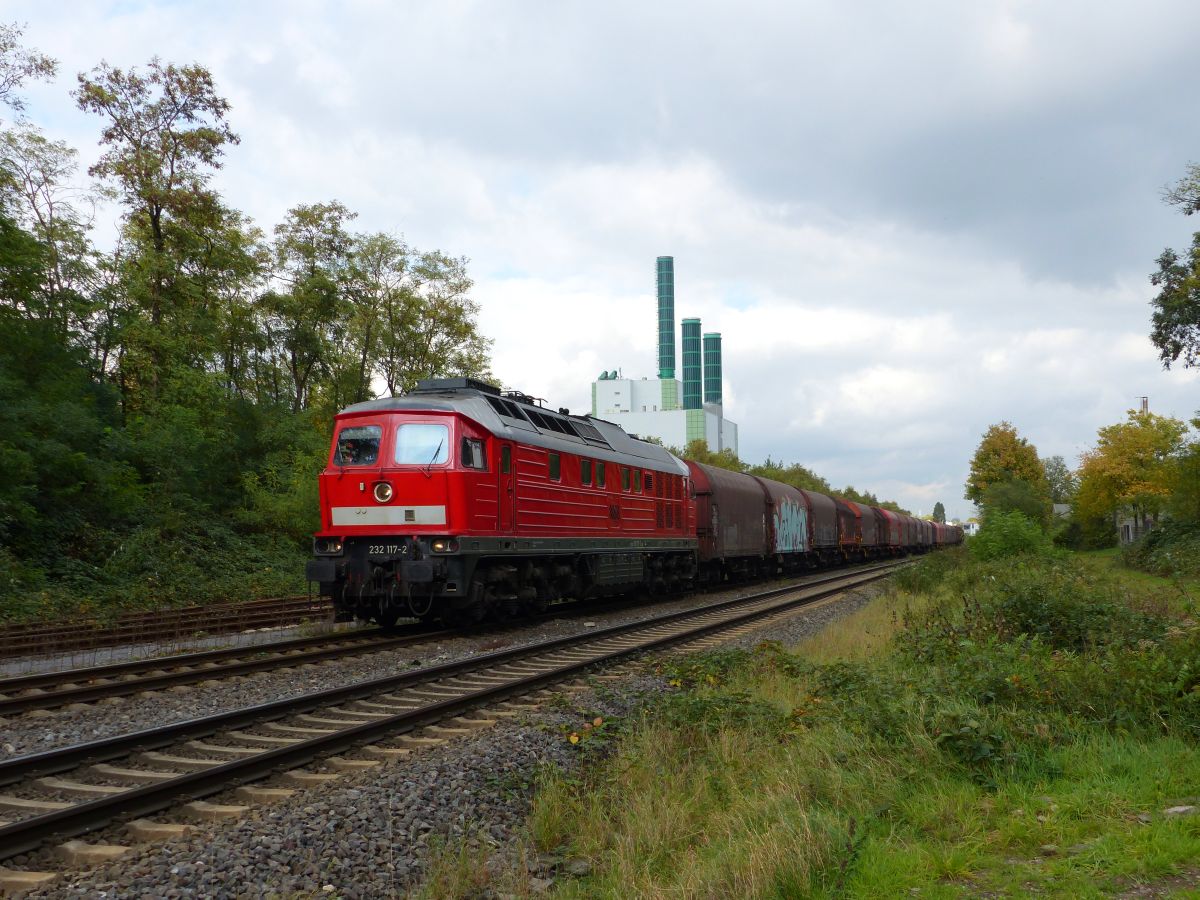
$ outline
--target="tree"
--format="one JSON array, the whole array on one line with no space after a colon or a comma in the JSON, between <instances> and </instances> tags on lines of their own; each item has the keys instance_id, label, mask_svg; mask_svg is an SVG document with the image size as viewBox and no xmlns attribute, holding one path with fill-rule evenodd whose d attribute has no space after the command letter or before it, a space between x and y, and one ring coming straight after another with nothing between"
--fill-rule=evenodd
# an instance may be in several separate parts
<instances>
[{"instance_id":1,"label":"tree","mask_svg":"<svg viewBox=\"0 0 1200 900\"><path fill-rule=\"evenodd\" d=\"M731 449L726 448L718 452L710 451L706 439L701 438L690 441L682 450L675 448L669 448L672 453L681 458L720 468L738 472L746 472L749 467L741 461Z\"/></svg>"},{"instance_id":2,"label":"tree","mask_svg":"<svg viewBox=\"0 0 1200 900\"><path fill-rule=\"evenodd\" d=\"M990 426L984 434L972 460L964 497L980 505L988 489L997 482L1017 480L1026 482L1044 502L1048 502L1049 488L1046 482L1046 475L1035 447L1019 435L1015 427L1006 421Z\"/></svg>"},{"instance_id":3,"label":"tree","mask_svg":"<svg viewBox=\"0 0 1200 900\"><path fill-rule=\"evenodd\" d=\"M946 521L945 508L941 501L937 501L934 506L932 515L933 521L944 524Z\"/></svg>"},{"instance_id":4,"label":"tree","mask_svg":"<svg viewBox=\"0 0 1200 900\"><path fill-rule=\"evenodd\" d=\"M1049 522L1049 509L1045 495L1027 481L1017 478L993 482L985 491L979 504L983 511L985 525L997 513L1019 512L1028 519L1046 526Z\"/></svg>"},{"instance_id":5,"label":"tree","mask_svg":"<svg viewBox=\"0 0 1200 900\"><path fill-rule=\"evenodd\" d=\"M74 186L76 152L64 143L49 140L31 126L0 134L0 172L7 176L13 188L18 219L47 250L47 265L36 305L25 310L29 315L52 323L63 338L80 336L92 311L90 297L96 286L96 253L89 239L90 221L78 207L80 202L93 207L93 193Z\"/></svg>"},{"instance_id":6,"label":"tree","mask_svg":"<svg viewBox=\"0 0 1200 900\"><path fill-rule=\"evenodd\" d=\"M275 277L283 287L263 295L262 304L268 316L268 340L279 354L290 384L290 400L294 413L309 407L313 382L330 369L332 352L344 324L343 298L350 272L353 238L345 226L357 215L338 202L296 206L289 211L286 220L275 227Z\"/></svg>"},{"instance_id":7,"label":"tree","mask_svg":"<svg viewBox=\"0 0 1200 900\"><path fill-rule=\"evenodd\" d=\"M383 323L379 372L390 394L412 390L419 379L457 375L490 379L490 341L479 333L477 319L479 306L469 295L473 282L467 274L467 258L450 256L439 251L411 252L403 285L386 293L381 308Z\"/></svg>"},{"instance_id":8,"label":"tree","mask_svg":"<svg viewBox=\"0 0 1200 900\"><path fill-rule=\"evenodd\" d=\"M1161 363L1167 369L1182 358L1184 367L1200 366L1200 232L1193 234L1191 246L1183 258L1169 247L1157 258L1158 270L1150 276L1151 285L1161 289L1151 302L1153 310L1151 340L1159 350ZM1164 192L1164 201L1190 216L1200 210L1200 164L1188 165L1187 173L1178 183Z\"/></svg>"},{"instance_id":9,"label":"tree","mask_svg":"<svg viewBox=\"0 0 1200 900\"><path fill-rule=\"evenodd\" d=\"M128 250L124 272L128 293L146 318L131 323L125 334L124 364L135 371L122 373L124 384L131 378L155 397L173 356L195 356L186 352L196 344L197 320L211 312L206 297L187 280L189 262L206 249L204 233L224 227L227 210L207 185L213 171L220 167L225 145L239 142L225 120L230 104L217 94L211 75L203 66L165 64L154 57L144 74L135 69L124 71L103 63L89 75L79 74L75 97L79 108L106 119L100 142L106 149L88 172L112 185L125 207Z\"/></svg>"},{"instance_id":10,"label":"tree","mask_svg":"<svg viewBox=\"0 0 1200 900\"><path fill-rule=\"evenodd\" d=\"M1078 481L1075 475L1067 466L1062 456L1056 455L1041 460L1045 473L1050 495L1051 502L1058 504L1070 504L1078 487Z\"/></svg>"},{"instance_id":11,"label":"tree","mask_svg":"<svg viewBox=\"0 0 1200 900\"><path fill-rule=\"evenodd\" d=\"M1145 528L1147 517L1158 514L1171 494L1176 477L1177 456L1183 448L1187 425L1180 420L1151 413L1129 410L1127 422L1104 427L1099 430L1097 446L1082 455L1078 504L1084 516L1112 515L1122 508L1129 508L1140 529Z\"/></svg>"},{"instance_id":12,"label":"tree","mask_svg":"<svg viewBox=\"0 0 1200 900\"><path fill-rule=\"evenodd\" d=\"M1151 284L1161 289L1151 302L1153 307L1151 340L1159 350L1161 363L1167 369L1182 358L1184 367L1200 366L1200 231L1193 235L1192 244L1184 261L1170 248L1164 250L1157 261L1160 270L1150 276Z\"/></svg>"},{"instance_id":13,"label":"tree","mask_svg":"<svg viewBox=\"0 0 1200 900\"><path fill-rule=\"evenodd\" d=\"M57 71L57 63L51 58L37 52L23 49L19 43L24 28L15 24L0 24L0 104L6 105L20 117L25 109L24 99L15 93L27 80L51 80Z\"/></svg>"}]
</instances>

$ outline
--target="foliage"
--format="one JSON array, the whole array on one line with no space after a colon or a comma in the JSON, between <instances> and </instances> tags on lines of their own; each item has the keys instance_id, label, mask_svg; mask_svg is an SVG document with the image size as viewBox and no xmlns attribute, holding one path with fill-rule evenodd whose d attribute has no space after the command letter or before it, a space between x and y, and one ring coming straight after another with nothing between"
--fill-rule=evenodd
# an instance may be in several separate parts
<instances>
[{"instance_id":1,"label":"foliage","mask_svg":"<svg viewBox=\"0 0 1200 900\"><path fill-rule=\"evenodd\" d=\"M1148 533L1138 541L1127 546L1123 552L1124 561L1130 566L1163 576L1172 577L1200 575L1200 522L1171 521L1163 524Z\"/></svg>"},{"instance_id":2,"label":"foliage","mask_svg":"<svg viewBox=\"0 0 1200 900\"><path fill-rule=\"evenodd\" d=\"M1057 527L1051 536L1055 545L1074 550L1096 550L1114 546L1117 542L1117 535L1111 516L1089 514L1074 506L1069 517L1056 522Z\"/></svg>"},{"instance_id":3,"label":"foliage","mask_svg":"<svg viewBox=\"0 0 1200 900\"><path fill-rule=\"evenodd\" d=\"M1049 490L1051 502L1057 504L1071 504L1078 487L1078 480L1074 473L1070 470L1062 456L1058 455L1041 459Z\"/></svg>"},{"instance_id":4,"label":"foliage","mask_svg":"<svg viewBox=\"0 0 1200 900\"><path fill-rule=\"evenodd\" d=\"M1128 605L1122 587L1059 559L981 564L961 555L915 609L893 622L892 642L866 659L815 664L776 645L693 655L672 670L678 683L627 734L612 756L574 779L548 776L535 800L531 831L538 849L589 859L594 869L582 880L559 883L566 896L882 896L968 885L973 893L1028 894L1032 877L1039 888L1088 887L1098 867L1107 874L1159 838L1130 871L1169 873L1200 849L1195 835L1177 845L1165 843L1170 821L1129 827L1132 816L1189 796L1200 761L1200 627ZM1124 842L1112 853L1040 851L1046 845L1096 844L1096 838ZM863 611L829 628L853 631ZM900 598L892 593L870 604L894 607ZM1010 881L985 880L1016 865ZM1172 862L1147 870L1147 860L1159 855Z\"/></svg>"},{"instance_id":5,"label":"foliage","mask_svg":"<svg viewBox=\"0 0 1200 900\"><path fill-rule=\"evenodd\" d=\"M934 506L932 516L933 521L944 524L946 521L945 508L941 501L937 501Z\"/></svg>"},{"instance_id":6,"label":"foliage","mask_svg":"<svg viewBox=\"0 0 1200 900\"><path fill-rule=\"evenodd\" d=\"M1051 509L1044 494L1039 493L1038 489L1025 480L1016 478L994 482L985 490L980 502L983 512L982 520L985 524L992 515L1003 512L1018 512L1043 527L1049 524Z\"/></svg>"},{"instance_id":7,"label":"foliage","mask_svg":"<svg viewBox=\"0 0 1200 900\"><path fill-rule=\"evenodd\" d=\"M998 483L1020 481L1028 485L1034 495L1043 506L1048 506L1050 491L1045 472L1035 447L1019 435L1015 427L1006 421L988 427L972 459L965 494L966 498L984 507L988 490ZM1042 520L1045 515L1033 517Z\"/></svg>"},{"instance_id":8,"label":"foliage","mask_svg":"<svg viewBox=\"0 0 1200 900\"><path fill-rule=\"evenodd\" d=\"M964 554L968 551L963 547L957 547L927 555L897 571L893 578L898 588L909 593L919 593L932 591L944 582L948 576L962 565Z\"/></svg>"},{"instance_id":9,"label":"foliage","mask_svg":"<svg viewBox=\"0 0 1200 900\"><path fill-rule=\"evenodd\" d=\"M686 447L681 449L672 447L668 449L678 457L703 464L732 471L746 473L750 467L741 461L731 449L725 448L717 452L710 451L706 439L701 438L689 442Z\"/></svg>"},{"instance_id":10,"label":"foliage","mask_svg":"<svg viewBox=\"0 0 1200 900\"><path fill-rule=\"evenodd\" d=\"M1106 516L1124 507L1130 507L1138 518L1160 512L1172 492L1176 478L1176 458L1183 448L1188 425L1179 420L1150 413L1130 410L1127 421L1099 429L1097 447L1083 454L1077 504L1083 516Z\"/></svg>"},{"instance_id":11,"label":"foliage","mask_svg":"<svg viewBox=\"0 0 1200 900\"><path fill-rule=\"evenodd\" d=\"M19 115L25 110L24 98L14 92L28 80L50 80L57 71L57 62L39 52L22 48L20 41L23 29L15 24L0 24L0 104L6 105Z\"/></svg>"},{"instance_id":12,"label":"foliage","mask_svg":"<svg viewBox=\"0 0 1200 900\"><path fill-rule=\"evenodd\" d=\"M1044 530L1035 522L1019 510L998 510L989 513L979 533L972 538L968 545L970 552L975 558L986 561L1027 554L1046 554L1052 550L1052 543Z\"/></svg>"},{"instance_id":13,"label":"foliage","mask_svg":"<svg viewBox=\"0 0 1200 900\"><path fill-rule=\"evenodd\" d=\"M0 133L0 606L7 618L111 612L123 605L146 605L302 591L303 558L317 521L316 476L324 464L331 415L348 403L411 387L417 378L445 374L487 375L489 343L480 333L465 260L434 250L419 250L390 235L352 232L353 212L337 202L296 204L269 236L216 192L212 177L238 139L228 124L229 105L205 67L152 61L143 69L120 69L104 63L78 79L76 103L100 122L100 151L89 173L96 181L78 186L75 150L22 120ZM20 111L19 85L53 73L54 62L19 47L20 28L0 25L0 102ZM123 211L119 239L110 250L95 247L90 230L94 201L103 194L120 202Z\"/></svg>"},{"instance_id":14,"label":"foliage","mask_svg":"<svg viewBox=\"0 0 1200 900\"><path fill-rule=\"evenodd\" d=\"M1191 245L1183 258L1169 247L1157 258L1158 271L1150 276L1151 285L1161 289L1151 302L1153 308L1151 340L1160 351L1160 359L1165 369L1182 358L1184 367L1200 366L1200 231L1193 234ZM1186 176L1164 194L1164 201L1179 208L1187 216L1200 210L1200 166L1190 164Z\"/></svg>"}]
</instances>

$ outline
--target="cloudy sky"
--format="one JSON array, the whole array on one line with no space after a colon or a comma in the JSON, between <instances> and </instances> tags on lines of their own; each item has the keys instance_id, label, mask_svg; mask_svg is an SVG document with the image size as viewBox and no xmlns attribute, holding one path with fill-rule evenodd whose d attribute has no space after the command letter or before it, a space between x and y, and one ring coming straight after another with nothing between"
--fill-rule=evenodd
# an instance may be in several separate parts
<instances>
[{"instance_id":1,"label":"cloudy sky","mask_svg":"<svg viewBox=\"0 0 1200 900\"><path fill-rule=\"evenodd\" d=\"M25 42L60 60L60 79L28 90L31 119L79 148L85 164L95 157L99 123L73 107L74 76L104 60L124 68L151 58L206 64L232 105L231 126L241 135L217 181L227 200L269 230L293 204L339 199L359 213L358 227L402 233L411 244L469 256L484 331L495 340L495 372L506 384L579 411L590 406L590 383L602 368L655 376L654 257L676 259L676 311L724 334L727 415L739 424L743 459L801 461L840 486L849 483L927 513L939 499L953 516L972 511L961 495L970 456L987 425L1008 418L1046 454L1063 454L1073 465L1097 432L1148 394L1153 411L1187 418L1200 408L1200 373L1162 370L1147 337L1153 261L1165 246L1185 247L1196 224L1161 204L1161 190L1200 157L1200 118L1195 115L1200 4L1179 0L1127 2L745 2L342 2L59 2L4 0L0 20L26 23Z\"/></svg>"}]
</instances>

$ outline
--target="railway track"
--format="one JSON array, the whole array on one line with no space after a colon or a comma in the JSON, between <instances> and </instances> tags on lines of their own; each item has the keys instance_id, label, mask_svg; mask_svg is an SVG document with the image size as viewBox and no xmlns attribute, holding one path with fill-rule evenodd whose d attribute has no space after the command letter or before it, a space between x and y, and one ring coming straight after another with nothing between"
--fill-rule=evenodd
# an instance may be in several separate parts
<instances>
[{"instance_id":1,"label":"railway track","mask_svg":"<svg viewBox=\"0 0 1200 900\"><path fill-rule=\"evenodd\" d=\"M326 598L284 597L234 603L187 607L123 615L111 624L93 620L49 626L39 623L5 625L0 628L0 658L18 657L104 648L129 644L179 640L201 634L221 634L252 629L273 627L331 618L334 610Z\"/></svg>"},{"instance_id":2,"label":"railway track","mask_svg":"<svg viewBox=\"0 0 1200 900\"><path fill-rule=\"evenodd\" d=\"M370 628L295 639L247 647L227 648L69 670L61 670L0 679L0 718L76 704L94 703L102 700L276 669L319 663L349 656L394 649L456 635L453 631L418 625L396 632Z\"/></svg>"},{"instance_id":3,"label":"railway track","mask_svg":"<svg viewBox=\"0 0 1200 900\"><path fill-rule=\"evenodd\" d=\"M0 818L15 820L0 826L0 862L122 821L136 838L180 827L138 819L183 803L191 816L211 817L233 807L207 805L200 800L235 787L241 799L253 801L337 776L296 769L317 762L335 769L367 768L386 758L402 756L415 747L519 713L512 700L586 671L645 652L760 626L765 619L786 615L888 575L901 563L891 563L651 618L324 691L134 733L0 762ZM262 790L249 784L275 777L289 787ZM71 853L104 850L75 841ZM367 758L348 760L336 755L350 750Z\"/></svg>"}]
</instances>

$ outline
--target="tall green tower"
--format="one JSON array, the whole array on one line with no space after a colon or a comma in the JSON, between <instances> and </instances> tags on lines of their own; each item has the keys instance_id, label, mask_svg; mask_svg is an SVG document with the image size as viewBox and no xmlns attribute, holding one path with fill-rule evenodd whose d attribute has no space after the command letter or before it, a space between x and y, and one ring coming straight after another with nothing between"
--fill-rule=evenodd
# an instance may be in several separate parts
<instances>
[{"instance_id":1,"label":"tall green tower","mask_svg":"<svg viewBox=\"0 0 1200 900\"><path fill-rule=\"evenodd\" d=\"M658 357L660 379L675 379L674 300L674 281L673 256L659 256L656 261L659 348Z\"/></svg>"},{"instance_id":2,"label":"tall green tower","mask_svg":"<svg viewBox=\"0 0 1200 900\"><path fill-rule=\"evenodd\" d=\"M704 403L722 405L722 366L721 333L704 333L703 338L703 353Z\"/></svg>"},{"instance_id":3,"label":"tall green tower","mask_svg":"<svg viewBox=\"0 0 1200 900\"><path fill-rule=\"evenodd\" d=\"M702 366L701 323L699 318L684 318L682 325L683 409L702 409Z\"/></svg>"}]
</instances>

